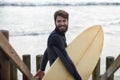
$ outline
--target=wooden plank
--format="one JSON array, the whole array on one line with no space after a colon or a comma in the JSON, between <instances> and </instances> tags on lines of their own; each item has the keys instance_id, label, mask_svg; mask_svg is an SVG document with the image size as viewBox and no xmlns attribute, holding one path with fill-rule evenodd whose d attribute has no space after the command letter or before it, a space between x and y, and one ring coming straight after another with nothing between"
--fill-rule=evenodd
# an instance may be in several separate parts
<instances>
[{"instance_id":1,"label":"wooden plank","mask_svg":"<svg viewBox=\"0 0 120 80\"><path fill-rule=\"evenodd\" d=\"M0 80L10 80L10 65L9 58L5 56L7 55L4 54L4 52L0 47ZM1 34L2 32L3 34L8 41L9 41L9 32L5 30L0 30ZM6 76L7 76L7 77L6 78Z\"/></svg>"},{"instance_id":2,"label":"wooden plank","mask_svg":"<svg viewBox=\"0 0 120 80\"><path fill-rule=\"evenodd\" d=\"M109 57L106 57L106 71L114 61L114 57L110 56L107 56ZM108 80L114 80L114 74L111 75L111 76L106 79Z\"/></svg>"},{"instance_id":3,"label":"wooden plank","mask_svg":"<svg viewBox=\"0 0 120 80\"><path fill-rule=\"evenodd\" d=\"M17 53L13 48L8 41L0 31L0 46L1 48L5 53L8 57L10 59L14 62L19 70L31 80L34 80L34 78L32 74L31 74L29 70L21 59L18 55Z\"/></svg>"},{"instance_id":4,"label":"wooden plank","mask_svg":"<svg viewBox=\"0 0 120 80\"><path fill-rule=\"evenodd\" d=\"M100 58L92 74L92 80L100 80Z\"/></svg>"},{"instance_id":5,"label":"wooden plank","mask_svg":"<svg viewBox=\"0 0 120 80\"><path fill-rule=\"evenodd\" d=\"M105 80L109 77L119 68L120 68L120 54L116 59L107 70L103 75L102 74L101 80Z\"/></svg>"},{"instance_id":6,"label":"wooden plank","mask_svg":"<svg viewBox=\"0 0 120 80\"><path fill-rule=\"evenodd\" d=\"M29 54L27 55L28 54L21 56L23 57L23 61L31 72L31 59ZM24 74L23 76L23 80L29 80Z\"/></svg>"},{"instance_id":7,"label":"wooden plank","mask_svg":"<svg viewBox=\"0 0 120 80\"><path fill-rule=\"evenodd\" d=\"M18 77L17 73L18 73L16 65L13 64L15 63L10 62L10 80L18 80Z\"/></svg>"}]
</instances>

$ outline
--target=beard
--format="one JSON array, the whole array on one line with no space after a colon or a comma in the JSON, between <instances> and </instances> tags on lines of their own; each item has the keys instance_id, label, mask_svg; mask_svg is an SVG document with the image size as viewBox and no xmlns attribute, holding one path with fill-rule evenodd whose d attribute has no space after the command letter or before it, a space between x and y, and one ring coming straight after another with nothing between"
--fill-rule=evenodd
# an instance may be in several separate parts
<instances>
[{"instance_id":1,"label":"beard","mask_svg":"<svg viewBox=\"0 0 120 80\"><path fill-rule=\"evenodd\" d=\"M63 25L57 26L56 24L56 28L59 32L63 33L67 32L68 28L68 25Z\"/></svg>"}]
</instances>

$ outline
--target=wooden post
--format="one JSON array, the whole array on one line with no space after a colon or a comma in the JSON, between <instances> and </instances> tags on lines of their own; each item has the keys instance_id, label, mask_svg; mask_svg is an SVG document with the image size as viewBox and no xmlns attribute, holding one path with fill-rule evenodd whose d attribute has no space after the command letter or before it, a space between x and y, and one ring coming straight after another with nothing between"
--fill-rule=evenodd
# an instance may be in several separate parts
<instances>
[{"instance_id":1,"label":"wooden post","mask_svg":"<svg viewBox=\"0 0 120 80\"><path fill-rule=\"evenodd\" d=\"M4 51L0 48L0 80L10 80L10 69L9 58L5 55ZM0 30L0 33L1 31L8 40L9 40L9 32L5 30Z\"/></svg>"},{"instance_id":2,"label":"wooden post","mask_svg":"<svg viewBox=\"0 0 120 80\"><path fill-rule=\"evenodd\" d=\"M107 78L108 78L117 71L120 67L120 54L114 61L113 63L112 61L112 63L103 75L102 74L101 80L107 80Z\"/></svg>"},{"instance_id":3,"label":"wooden post","mask_svg":"<svg viewBox=\"0 0 120 80\"><path fill-rule=\"evenodd\" d=\"M18 80L17 71L17 67L13 64L15 63L10 62L10 80Z\"/></svg>"},{"instance_id":4,"label":"wooden post","mask_svg":"<svg viewBox=\"0 0 120 80\"><path fill-rule=\"evenodd\" d=\"M30 61L31 63L30 55L23 55L23 62L25 63L29 70L31 70L31 67L30 64L31 66ZM23 76L23 80L29 80L24 74Z\"/></svg>"},{"instance_id":5,"label":"wooden post","mask_svg":"<svg viewBox=\"0 0 120 80\"><path fill-rule=\"evenodd\" d=\"M100 58L92 74L92 80L100 80Z\"/></svg>"},{"instance_id":6,"label":"wooden post","mask_svg":"<svg viewBox=\"0 0 120 80\"><path fill-rule=\"evenodd\" d=\"M43 55L37 55L36 58L36 70L37 72L39 68L40 69L41 62L42 58Z\"/></svg>"},{"instance_id":7,"label":"wooden post","mask_svg":"<svg viewBox=\"0 0 120 80\"><path fill-rule=\"evenodd\" d=\"M40 70L41 62L43 55L37 55L36 58L36 70L37 72L39 68ZM43 79L38 79L41 80Z\"/></svg>"},{"instance_id":8,"label":"wooden post","mask_svg":"<svg viewBox=\"0 0 120 80\"><path fill-rule=\"evenodd\" d=\"M114 57L110 56L108 57L106 57L106 71L113 62L114 60ZM114 80L114 74L113 74L108 78L106 79L108 80Z\"/></svg>"}]
</instances>

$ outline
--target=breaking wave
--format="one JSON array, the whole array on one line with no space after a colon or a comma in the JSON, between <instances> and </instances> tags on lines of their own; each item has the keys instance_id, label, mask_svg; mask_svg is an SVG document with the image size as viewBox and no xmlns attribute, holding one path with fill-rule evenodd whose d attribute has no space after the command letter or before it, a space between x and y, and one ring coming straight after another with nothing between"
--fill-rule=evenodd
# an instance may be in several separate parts
<instances>
[{"instance_id":1,"label":"breaking wave","mask_svg":"<svg viewBox=\"0 0 120 80\"><path fill-rule=\"evenodd\" d=\"M22 6L20 7L29 6L119 6L120 4L120 2L71 2L73 3L69 2L47 2L43 3L39 2L38 3L34 2L0 2L0 6Z\"/></svg>"}]
</instances>

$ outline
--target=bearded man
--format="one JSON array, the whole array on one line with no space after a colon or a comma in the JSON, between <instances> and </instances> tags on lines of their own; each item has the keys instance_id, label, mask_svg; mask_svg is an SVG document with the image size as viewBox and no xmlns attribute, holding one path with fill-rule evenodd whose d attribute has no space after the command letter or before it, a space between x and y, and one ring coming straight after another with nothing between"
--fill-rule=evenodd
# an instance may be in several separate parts
<instances>
[{"instance_id":1,"label":"bearded man","mask_svg":"<svg viewBox=\"0 0 120 80\"><path fill-rule=\"evenodd\" d=\"M59 58L64 65L68 72L73 76L75 80L81 80L81 78L74 65L72 61L68 55L66 51L66 47L67 47L65 34L68 29L68 25L69 21L68 18L69 20L69 15L66 11L62 10L59 10L55 12L54 16L55 28L51 33L48 39L47 46L46 50L45 51L42 59L41 66L37 73L36 72L35 78L39 78L44 76L45 73L44 73L46 66L46 65L49 60L50 66L51 66L58 57L59 57ZM53 76L55 76L54 73Z\"/></svg>"}]
</instances>

